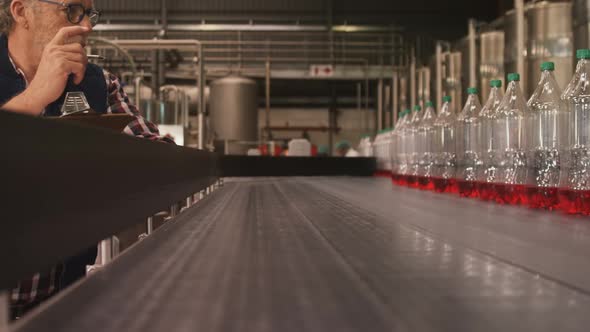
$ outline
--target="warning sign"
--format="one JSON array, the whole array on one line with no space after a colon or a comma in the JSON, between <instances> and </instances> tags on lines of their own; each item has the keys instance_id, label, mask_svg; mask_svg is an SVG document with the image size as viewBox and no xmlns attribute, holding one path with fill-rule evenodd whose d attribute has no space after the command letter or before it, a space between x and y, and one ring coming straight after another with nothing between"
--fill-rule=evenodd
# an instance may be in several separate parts
<instances>
[{"instance_id":1,"label":"warning sign","mask_svg":"<svg viewBox=\"0 0 590 332\"><path fill-rule=\"evenodd\" d=\"M313 77L333 77L334 75L334 69L332 65L311 65L310 68L310 76Z\"/></svg>"}]
</instances>

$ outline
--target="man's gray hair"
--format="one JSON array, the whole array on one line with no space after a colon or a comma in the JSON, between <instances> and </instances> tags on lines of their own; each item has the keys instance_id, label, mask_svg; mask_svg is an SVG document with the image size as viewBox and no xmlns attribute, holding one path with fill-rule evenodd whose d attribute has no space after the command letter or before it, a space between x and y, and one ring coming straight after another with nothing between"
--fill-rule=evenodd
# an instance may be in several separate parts
<instances>
[{"instance_id":1,"label":"man's gray hair","mask_svg":"<svg viewBox=\"0 0 590 332\"><path fill-rule=\"evenodd\" d=\"M7 35L12 28L14 21L10 9L10 5L12 1L13 0L0 0L0 34L4 34Z\"/></svg>"},{"instance_id":2,"label":"man's gray hair","mask_svg":"<svg viewBox=\"0 0 590 332\"><path fill-rule=\"evenodd\" d=\"M0 34L7 35L11 30L14 24L14 19L11 13L10 6L13 0L0 0ZM31 2L31 0L27 0L24 2Z\"/></svg>"}]
</instances>

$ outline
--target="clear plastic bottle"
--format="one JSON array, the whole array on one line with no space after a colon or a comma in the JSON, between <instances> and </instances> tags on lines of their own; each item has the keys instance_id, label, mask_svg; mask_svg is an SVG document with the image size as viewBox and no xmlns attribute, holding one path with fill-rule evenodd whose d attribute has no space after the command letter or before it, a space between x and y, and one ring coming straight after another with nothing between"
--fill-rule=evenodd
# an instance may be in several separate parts
<instances>
[{"instance_id":1,"label":"clear plastic bottle","mask_svg":"<svg viewBox=\"0 0 590 332\"><path fill-rule=\"evenodd\" d=\"M418 174L419 159L418 157L420 154L418 143L418 132L421 120L423 116L422 109L419 105L414 106L414 111L412 115L411 121L408 127L408 141L406 145L406 153L408 157L408 186L413 188L417 188L418 184L417 180Z\"/></svg>"},{"instance_id":2,"label":"clear plastic bottle","mask_svg":"<svg viewBox=\"0 0 590 332\"><path fill-rule=\"evenodd\" d=\"M528 103L529 112L527 116L528 135L527 144L527 161L528 165L527 186L527 200L530 207L535 208L546 208L552 210L558 207L558 189L560 182L561 159L567 142L567 109L564 102L561 98L561 91L554 75L555 65L551 62L546 62L541 65L542 76L539 83Z\"/></svg>"},{"instance_id":3,"label":"clear plastic bottle","mask_svg":"<svg viewBox=\"0 0 590 332\"><path fill-rule=\"evenodd\" d=\"M411 111L408 109L402 112L402 119L399 124L398 130L397 151L397 156L398 164L397 171L399 176L398 181L399 181L399 185L406 186L408 185L408 176L409 172L408 157L408 153L407 153L409 145L408 144L410 131L409 128L411 121Z\"/></svg>"},{"instance_id":4,"label":"clear plastic bottle","mask_svg":"<svg viewBox=\"0 0 590 332\"><path fill-rule=\"evenodd\" d=\"M483 200L495 200L494 191L492 186L496 177L497 164L493 157L498 154L493 153L497 148L497 144L494 139L495 135L493 128L497 109L502 100L502 80L493 80L489 82L491 88L488 99L482 109L480 115L482 126L481 152L482 160L482 166L479 171L477 182L477 189L479 198Z\"/></svg>"},{"instance_id":5,"label":"clear plastic bottle","mask_svg":"<svg viewBox=\"0 0 590 332\"><path fill-rule=\"evenodd\" d=\"M398 132L399 127L401 120L401 116L400 116L392 131L391 135L391 139L389 147L389 153L391 161L391 178L393 183L396 184L397 182L397 171L398 167L397 152L397 142L399 137Z\"/></svg>"},{"instance_id":6,"label":"clear plastic bottle","mask_svg":"<svg viewBox=\"0 0 590 332\"><path fill-rule=\"evenodd\" d=\"M481 109L481 104L479 100L477 88L470 88L467 90L468 96L467 101L463 110L458 116L456 123L457 136L456 140L457 166L457 172L456 177L460 196L465 197L477 197L476 182L478 173L482 163L481 158L480 145L482 127L480 115Z\"/></svg>"},{"instance_id":7,"label":"clear plastic bottle","mask_svg":"<svg viewBox=\"0 0 590 332\"><path fill-rule=\"evenodd\" d=\"M458 193L455 178L456 165L455 136L455 126L456 118L451 109L452 98L446 95L443 99L443 103L438 116L434 123L434 157L433 178L434 190L441 193L443 192Z\"/></svg>"},{"instance_id":8,"label":"clear plastic bottle","mask_svg":"<svg viewBox=\"0 0 590 332\"><path fill-rule=\"evenodd\" d=\"M579 213L589 215L590 211L590 50L585 49L577 52L579 60L576 73L568 86L567 93L563 95L567 104L569 131L567 147L563 162L562 177L559 192L559 208L568 213L573 214Z\"/></svg>"},{"instance_id":9,"label":"clear plastic bottle","mask_svg":"<svg viewBox=\"0 0 590 332\"><path fill-rule=\"evenodd\" d=\"M383 130L382 156L383 154L384 171L382 176L387 178L391 178L392 166L392 162L390 153L392 152L390 147L392 139L392 128L387 128Z\"/></svg>"},{"instance_id":10,"label":"clear plastic bottle","mask_svg":"<svg viewBox=\"0 0 590 332\"><path fill-rule=\"evenodd\" d=\"M520 74L513 73L508 75L508 86L504 97L498 108L494 123L495 140L498 146L497 153L494 157L498 161L497 174L493 188L494 188L497 202L505 204L515 204L526 203L526 192L525 188L527 168L526 161L525 130L525 117L528 112L528 108L520 86Z\"/></svg>"},{"instance_id":11,"label":"clear plastic bottle","mask_svg":"<svg viewBox=\"0 0 590 332\"><path fill-rule=\"evenodd\" d=\"M578 83L580 78L580 73L582 72L582 68L585 64L582 60L583 60L588 49L580 49L576 51L576 57L578 61L574 74L572 79L564 89L561 96L561 99L566 102L566 107L570 107L567 105L567 101Z\"/></svg>"},{"instance_id":12,"label":"clear plastic bottle","mask_svg":"<svg viewBox=\"0 0 590 332\"><path fill-rule=\"evenodd\" d=\"M434 108L434 104L429 101L424 104L426 108L418 130L419 161L418 172L418 187L423 190L434 190L434 185L432 181L432 170L434 162L433 153L434 155L434 123L436 120L436 112Z\"/></svg>"}]
</instances>

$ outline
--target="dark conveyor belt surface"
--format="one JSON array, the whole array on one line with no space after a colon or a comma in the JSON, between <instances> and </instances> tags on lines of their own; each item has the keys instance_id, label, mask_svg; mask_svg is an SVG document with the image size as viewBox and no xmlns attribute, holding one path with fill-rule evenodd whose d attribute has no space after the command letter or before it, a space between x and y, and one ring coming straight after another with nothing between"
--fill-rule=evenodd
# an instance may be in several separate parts
<instances>
[{"instance_id":1,"label":"dark conveyor belt surface","mask_svg":"<svg viewBox=\"0 0 590 332\"><path fill-rule=\"evenodd\" d=\"M590 287L581 276L590 276L590 227L582 220L520 209L492 207L484 203L403 189L392 190L388 180L352 178L265 179L229 181L224 187L181 215L114 262L20 324L17 331L143 331L507 331L588 331L590 327ZM576 264L576 272L553 273Z\"/></svg>"}]
</instances>

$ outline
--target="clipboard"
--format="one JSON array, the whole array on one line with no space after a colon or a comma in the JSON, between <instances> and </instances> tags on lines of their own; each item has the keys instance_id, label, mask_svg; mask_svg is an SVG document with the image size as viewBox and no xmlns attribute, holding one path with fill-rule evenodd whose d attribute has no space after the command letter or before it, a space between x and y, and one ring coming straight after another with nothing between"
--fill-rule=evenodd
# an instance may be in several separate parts
<instances>
[{"instance_id":1,"label":"clipboard","mask_svg":"<svg viewBox=\"0 0 590 332\"><path fill-rule=\"evenodd\" d=\"M119 132L122 132L127 126L131 122L136 119L135 117L127 114L104 114L91 113L87 114L76 114L60 117L53 118L57 121L76 123L96 127L107 129Z\"/></svg>"}]
</instances>

